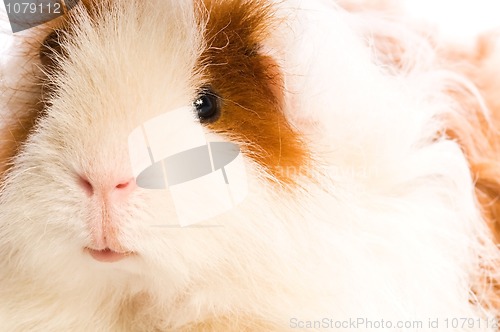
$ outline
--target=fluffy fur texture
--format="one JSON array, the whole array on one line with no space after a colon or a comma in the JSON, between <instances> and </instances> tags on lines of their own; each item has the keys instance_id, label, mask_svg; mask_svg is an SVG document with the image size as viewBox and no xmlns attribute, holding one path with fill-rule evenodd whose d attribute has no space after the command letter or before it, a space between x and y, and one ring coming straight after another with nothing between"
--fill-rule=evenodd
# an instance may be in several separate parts
<instances>
[{"instance_id":1,"label":"fluffy fur texture","mask_svg":"<svg viewBox=\"0 0 500 332\"><path fill-rule=\"evenodd\" d=\"M500 191L496 124L500 110L498 73L500 66L498 43L493 37L482 42L479 56L450 46L443 52L417 28L372 12L348 12L329 0L306 0L117 1L85 1L63 19L17 37L14 57L22 66L2 68L0 163L1 168L0 215L0 324L3 331L288 331L297 321L367 319L394 323L422 321L424 330L429 319L464 318L486 319L498 316L496 285L499 257L493 234L497 220L496 200ZM239 207L208 222L224 225L216 228L161 228L149 226L170 221L176 213L167 202L169 193L137 189L124 199L108 196L105 189L130 175L126 138L132 129L167 110L191 104L201 88L211 85L224 101L220 119L205 126L208 134L241 144L249 179L249 196ZM95 229L114 230L109 245L118 250L137 253L120 262L106 264L93 260L83 248L95 246ZM100 194L89 197L77 182L83 175ZM57 28L58 37L40 45ZM178 144L173 133L169 145Z\"/></svg>"}]
</instances>

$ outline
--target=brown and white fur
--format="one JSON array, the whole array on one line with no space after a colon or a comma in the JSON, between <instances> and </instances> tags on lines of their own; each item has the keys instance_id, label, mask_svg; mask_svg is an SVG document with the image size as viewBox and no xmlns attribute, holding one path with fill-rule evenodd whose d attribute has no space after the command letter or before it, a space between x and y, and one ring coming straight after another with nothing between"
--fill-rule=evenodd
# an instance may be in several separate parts
<instances>
[{"instance_id":1,"label":"brown and white fur","mask_svg":"<svg viewBox=\"0 0 500 332\"><path fill-rule=\"evenodd\" d=\"M289 331L299 321L366 319L399 322L422 321L426 331L429 319L469 318L479 320L494 319L498 314L496 287L499 259L494 233L498 220L499 164L497 122L500 114L499 89L500 48L494 38L484 40L479 55L450 46L444 50L411 25L363 11L348 12L330 0L154 0L150 1L86 0L61 19L16 36L10 63L1 68L0 193L0 327L1 331ZM192 103L201 87L211 85L224 102L219 120L203 125L209 134L241 145L249 180L249 195L241 205L211 221L224 227L159 228L150 226L176 217L165 192L119 186L131 178L126 136L138 125L166 111ZM94 260L88 249L130 254L127 258L111 264ZM178 144L174 135L165 145ZM43 42L56 28L59 32ZM479 330L465 326L458 330Z\"/></svg>"}]
</instances>

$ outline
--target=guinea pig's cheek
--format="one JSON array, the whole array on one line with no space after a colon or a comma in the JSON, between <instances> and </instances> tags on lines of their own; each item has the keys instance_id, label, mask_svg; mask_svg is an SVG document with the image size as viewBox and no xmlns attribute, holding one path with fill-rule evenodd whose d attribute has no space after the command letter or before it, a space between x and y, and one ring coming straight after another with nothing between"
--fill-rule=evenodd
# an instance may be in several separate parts
<instances>
[{"instance_id":1,"label":"guinea pig's cheek","mask_svg":"<svg viewBox=\"0 0 500 332\"><path fill-rule=\"evenodd\" d=\"M177 219L175 225L182 227L205 221L218 216L232 209L242 202L247 195L248 189L246 173L243 159L239 146L231 142L211 141L205 133L204 128L193 116L194 110L190 107L183 107L168 112L149 120L132 131L129 136L129 154L134 176L138 186L146 190L167 191L175 210ZM172 220L160 220L157 225L172 225Z\"/></svg>"}]
</instances>

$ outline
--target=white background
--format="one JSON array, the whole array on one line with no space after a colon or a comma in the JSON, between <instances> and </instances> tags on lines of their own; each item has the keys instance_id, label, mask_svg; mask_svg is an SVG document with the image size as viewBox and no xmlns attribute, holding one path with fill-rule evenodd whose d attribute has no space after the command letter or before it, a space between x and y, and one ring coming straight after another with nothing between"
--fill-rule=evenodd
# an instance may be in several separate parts
<instances>
[{"instance_id":1,"label":"white background","mask_svg":"<svg viewBox=\"0 0 500 332\"><path fill-rule=\"evenodd\" d=\"M437 25L443 35L452 37L456 39L473 37L478 33L495 28L500 28L500 0L400 0L404 5L408 12L417 18L429 21Z\"/></svg>"}]
</instances>

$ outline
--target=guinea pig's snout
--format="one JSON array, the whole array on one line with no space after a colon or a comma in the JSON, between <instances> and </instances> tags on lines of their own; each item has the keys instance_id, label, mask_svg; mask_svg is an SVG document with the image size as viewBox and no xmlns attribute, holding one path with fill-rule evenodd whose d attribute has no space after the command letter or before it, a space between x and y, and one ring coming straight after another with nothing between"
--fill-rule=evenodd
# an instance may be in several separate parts
<instances>
[{"instance_id":1,"label":"guinea pig's snout","mask_svg":"<svg viewBox=\"0 0 500 332\"><path fill-rule=\"evenodd\" d=\"M130 196L130 194L138 187L134 178L129 178L107 179L90 181L87 177L83 175L79 175L79 184L83 191L90 197L99 194L113 201L118 201L126 199Z\"/></svg>"},{"instance_id":2,"label":"guinea pig's snout","mask_svg":"<svg viewBox=\"0 0 500 332\"><path fill-rule=\"evenodd\" d=\"M85 246L84 251L97 261L106 263L119 261L133 254L133 252L124 246L120 238L121 234L121 228L124 221L117 211L121 210L120 206L126 205L131 195L138 187L134 178L125 176L113 176L109 174L98 174L92 173L93 177L84 175L80 173L77 180L79 187L88 197L87 205L89 214L85 217L89 232L89 243Z\"/></svg>"}]
</instances>

